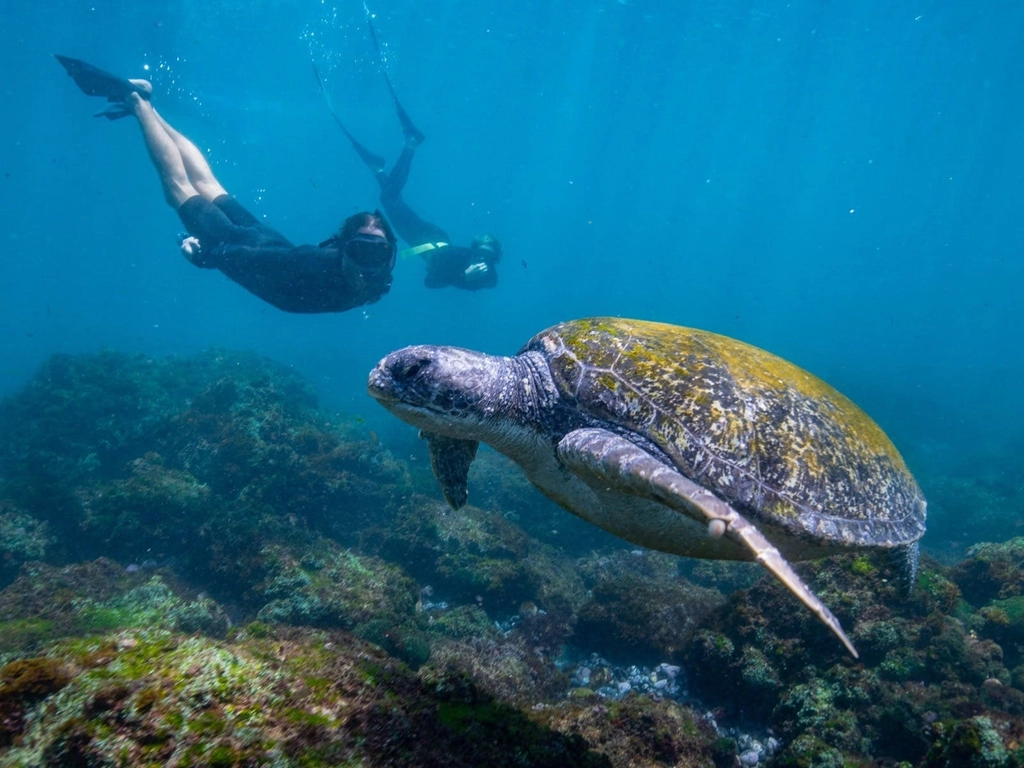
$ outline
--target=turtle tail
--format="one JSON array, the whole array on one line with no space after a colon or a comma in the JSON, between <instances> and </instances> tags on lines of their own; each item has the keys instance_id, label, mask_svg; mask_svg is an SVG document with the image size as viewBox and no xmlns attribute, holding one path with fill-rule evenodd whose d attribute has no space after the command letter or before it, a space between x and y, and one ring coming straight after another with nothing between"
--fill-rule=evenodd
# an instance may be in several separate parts
<instances>
[{"instance_id":1,"label":"turtle tail","mask_svg":"<svg viewBox=\"0 0 1024 768\"><path fill-rule=\"evenodd\" d=\"M885 562L894 572L901 597L908 598L913 591L916 584L919 560L919 548L918 541L887 550L885 554Z\"/></svg>"}]
</instances>

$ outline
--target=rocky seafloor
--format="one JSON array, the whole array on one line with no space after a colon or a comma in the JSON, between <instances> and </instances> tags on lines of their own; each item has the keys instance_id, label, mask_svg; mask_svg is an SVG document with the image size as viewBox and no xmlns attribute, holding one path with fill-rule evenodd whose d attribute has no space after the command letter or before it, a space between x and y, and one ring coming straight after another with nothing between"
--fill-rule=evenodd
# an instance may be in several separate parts
<instances>
[{"instance_id":1,"label":"rocky seafloor","mask_svg":"<svg viewBox=\"0 0 1024 768\"><path fill-rule=\"evenodd\" d=\"M904 601L884 565L867 555L837 557L796 567L840 619L862 656L855 660L781 585L752 565L693 561L636 549L574 518L542 498L504 458L484 449L470 473L470 505L455 513L444 504L412 429L382 441L361 420L322 411L310 386L290 370L252 354L213 350L191 357L159 359L115 353L51 357L24 389L0 405L0 766L814 766L1024 766L1024 539L998 521L1022 518L1024 473L1013 468L983 477L921 476L936 529L1008 534L923 563L917 589Z\"/></svg>"}]
</instances>

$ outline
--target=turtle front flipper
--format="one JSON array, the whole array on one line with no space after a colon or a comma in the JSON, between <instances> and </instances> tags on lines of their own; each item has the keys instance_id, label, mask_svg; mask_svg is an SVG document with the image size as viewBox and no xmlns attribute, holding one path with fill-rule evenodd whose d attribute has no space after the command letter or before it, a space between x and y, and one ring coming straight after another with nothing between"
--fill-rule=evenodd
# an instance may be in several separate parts
<instances>
[{"instance_id":1,"label":"turtle front flipper","mask_svg":"<svg viewBox=\"0 0 1024 768\"><path fill-rule=\"evenodd\" d=\"M725 536L750 550L756 559L781 581L839 638L850 653L857 659L858 655L837 619L800 578L773 544L751 523L723 500L631 442L607 430L588 428L570 432L558 444L558 457L568 469L597 491L612 489L659 502L707 525L710 536Z\"/></svg>"},{"instance_id":2,"label":"turtle front flipper","mask_svg":"<svg viewBox=\"0 0 1024 768\"><path fill-rule=\"evenodd\" d=\"M479 445L478 441L453 438L424 430L420 430L420 437L427 441L432 469L445 498L453 509L459 509L468 502L468 474L470 466L476 455Z\"/></svg>"}]
</instances>

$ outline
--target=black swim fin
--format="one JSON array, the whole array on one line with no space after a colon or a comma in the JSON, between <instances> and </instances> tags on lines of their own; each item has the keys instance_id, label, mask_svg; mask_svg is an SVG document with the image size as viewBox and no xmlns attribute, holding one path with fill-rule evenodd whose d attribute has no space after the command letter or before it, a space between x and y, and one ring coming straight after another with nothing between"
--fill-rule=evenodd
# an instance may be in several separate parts
<instances>
[{"instance_id":1,"label":"black swim fin","mask_svg":"<svg viewBox=\"0 0 1024 768\"><path fill-rule=\"evenodd\" d=\"M101 109L94 113L93 117L105 117L111 121L127 117L135 113L123 102L111 102Z\"/></svg>"},{"instance_id":2,"label":"black swim fin","mask_svg":"<svg viewBox=\"0 0 1024 768\"><path fill-rule=\"evenodd\" d=\"M407 140L411 139L416 146L422 144L426 137L413 123L401 104L385 68L385 61L382 55L372 21L372 16L367 8L367 21L371 39L377 55L380 69L394 103L403 133Z\"/></svg>"},{"instance_id":3,"label":"black swim fin","mask_svg":"<svg viewBox=\"0 0 1024 768\"><path fill-rule=\"evenodd\" d=\"M385 164L385 159L371 152L359 142L355 138L341 121L334 109L330 97L318 68L314 62L313 68L318 84L328 110L341 130L349 140L356 152L367 166L376 173L383 172Z\"/></svg>"},{"instance_id":4,"label":"black swim fin","mask_svg":"<svg viewBox=\"0 0 1024 768\"><path fill-rule=\"evenodd\" d=\"M132 93L139 93L142 98L148 100L150 96L148 92L127 80L78 59L54 54L70 76L84 93L91 96L105 97L109 102L123 104ZM114 120L113 111L101 110L96 116L107 116Z\"/></svg>"},{"instance_id":5,"label":"black swim fin","mask_svg":"<svg viewBox=\"0 0 1024 768\"><path fill-rule=\"evenodd\" d=\"M397 97L388 76L385 72L384 77L392 96L395 105L398 118L402 127L403 134L407 139L411 139L417 147L423 143L426 137L412 122L409 116L402 106Z\"/></svg>"}]
</instances>

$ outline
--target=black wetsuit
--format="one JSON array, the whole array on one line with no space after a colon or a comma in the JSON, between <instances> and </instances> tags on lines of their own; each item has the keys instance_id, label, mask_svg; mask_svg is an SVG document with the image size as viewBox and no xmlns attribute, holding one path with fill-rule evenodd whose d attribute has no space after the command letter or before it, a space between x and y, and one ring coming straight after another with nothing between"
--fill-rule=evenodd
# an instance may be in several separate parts
<instances>
[{"instance_id":1,"label":"black wetsuit","mask_svg":"<svg viewBox=\"0 0 1024 768\"><path fill-rule=\"evenodd\" d=\"M260 221L229 195L223 195L210 202L198 195L188 199L178 209L179 216L189 233L201 241L201 253L191 261L201 267L218 269L232 280L259 298L284 311L296 313L339 312L377 301L392 287L390 270L373 284L355 286L346 277L342 270L343 255L337 247L296 246L279 233Z\"/></svg>"},{"instance_id":2,"label":"black wetsuit","mask_svg":"<svg viewBox=\"0 0 1024 768\"><path fill-rule=\"evenodd\" d=\"M452 245L448 234L440 227L423 219L408 204L401 195L407 181L415 148L406 144L390 173L377 169L375 173L381 192L380 200L390 223L401 238L414 247L431 244L441 247L421 252L426 262L427 270L424 283L428 288L440 288L450 286L471 290L496 287L498 278L495 266L490 263L484 273L468 279L465 270L472 265L481 261L480 254L467 247Z\"/></svg>"},{"instance_id":3,"label":"black wetsuit","mask_svg":"<svg viewBox=\"0 0 1024 768\"><path fill-rule=\"evenodd\" d=\"M470 248L452 245L448 234L440 227L423 219L405 201L402 194L408 178L415 150L426 138L415 126L399 101L386 70L371 18L368 21L370 35L382 65L381 70L394 104L405 140L401 154L389 174L384 170L385 160L360 143L345 126L333 108L319 71L314 68L329 111L363 162L375 176L381 191L380 199L388 220L399 236L425 259L427 270L424 282L429 289L452 286L470 290L496 287L498 279L495 267L500 258L500 245L491 237L492 247ZM467 268L478 266L467 275ZM482 252L489 252L491 257L484 256Z\"/></svg>"}]
</instances>

